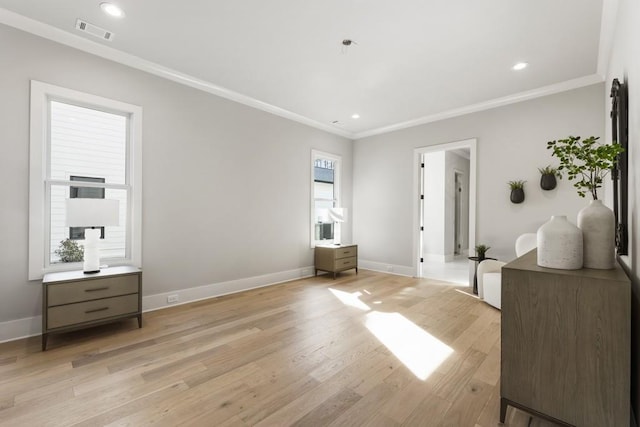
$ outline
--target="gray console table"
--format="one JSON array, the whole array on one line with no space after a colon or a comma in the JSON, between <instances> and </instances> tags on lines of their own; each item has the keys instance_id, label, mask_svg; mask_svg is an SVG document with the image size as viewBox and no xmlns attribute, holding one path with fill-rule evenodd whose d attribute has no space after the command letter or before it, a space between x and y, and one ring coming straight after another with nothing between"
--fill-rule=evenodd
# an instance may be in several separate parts
<instances>
[{"instance_id":1,"label":"gray console table","mask_svg":"<svg viewBox=\"0 0 640 427\"><path fill-rule=\"evenodd\" d=\"M562 270L539 267L536 262L537 254L534 250L502 267L501 376L501 422L505 421L507 406L514 406L564 426L596 427L629 425L630 393L631 292L630 281L619 266L611 270L584 269L576 270Z\"/></svg>"},{"instance_id":2,"label":"gray console table","mask_svg":"<svg viewBox=\"0 0 640 427\"><path fill-rule=\"evenodd\" d=\"M138 327L142 327L142 270L129 266L116 267L106 268L95 274L85 274L81 271L62 272L46 274L43 279L42 338L42 351L46 350L48 334L66 332L112 322L127 318L138 317Z\"/></svg>"}]
</instances>

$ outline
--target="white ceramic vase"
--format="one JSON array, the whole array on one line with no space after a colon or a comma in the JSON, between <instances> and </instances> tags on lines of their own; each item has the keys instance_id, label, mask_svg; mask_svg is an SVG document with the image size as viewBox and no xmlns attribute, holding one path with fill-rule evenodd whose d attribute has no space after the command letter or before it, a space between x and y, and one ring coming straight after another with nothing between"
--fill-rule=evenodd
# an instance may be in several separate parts
<instances>
[{"instance_id":1,"label":"white ceramic vase","mask_svg":"<svg viewBox=\"0 0 640 427\"><path fill-rule=\"evenodd\" d=\"M537 232L537 264L542 267L558 269L573 270L582 268L583 264L583 235L580 229L568 221L566 216L552 216L550 220L539 228Z\"/></svg>"},{"instance_id":2,"label":"white ceramic vase","mask_svg":"<svg viewBox=\"0 0 640 427\"><path fill-rule=\"evenodd\" d=\"M612 210L604 205L601 200L592 200L589 205L582 209L578 214L577 221L578 227L582 230L584 242L584 267L596 269L612 269L615 265L615 218Z\"/></svg>"}]
</instances>

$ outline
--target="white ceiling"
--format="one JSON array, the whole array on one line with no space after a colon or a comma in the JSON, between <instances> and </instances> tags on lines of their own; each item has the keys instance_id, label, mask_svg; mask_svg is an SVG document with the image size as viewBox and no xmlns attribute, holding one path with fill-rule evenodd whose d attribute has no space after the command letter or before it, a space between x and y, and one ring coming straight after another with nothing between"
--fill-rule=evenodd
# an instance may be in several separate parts
<instances>
[{"instance_id":1,"label":"white ceiling","mask_svg":"<svg viewBox=\"0 0 640 427\"><path fill-rule=\"evenodd\" d=\"M100 0L0 0L0 21L91 51L117 59L116 55L83 40L51 30L51 26L128 54L123 62L133 64L132 56L143 59L138 68L160 66L154 71L222 95L305 123L353 138L418 123L477 106L499 104L501 100L522 98L526 93L544 93L547 88L574 87L595 82L597 68L603 0L457 0L441 1L411 0L333 0L311 1L289 0L112 0L124 9L126 17L120 20L105 15L99 7ZM101 41L74 29L77 17L116 33L113 42ZM511 65L524 60L531 65L521 72L511 71ZM345 50L341 43L345 37L358 42ZM18 14L48 25L22 19ZM360 119L350 118L356 112Z\"/></svg>"}]
</instances>

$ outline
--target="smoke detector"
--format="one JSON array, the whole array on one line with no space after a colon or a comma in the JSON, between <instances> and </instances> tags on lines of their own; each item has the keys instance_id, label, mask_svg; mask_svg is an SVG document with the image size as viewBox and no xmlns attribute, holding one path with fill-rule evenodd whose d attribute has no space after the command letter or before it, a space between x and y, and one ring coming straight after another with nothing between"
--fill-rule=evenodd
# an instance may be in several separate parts
<instances>
[{"instance_id":1,"label":"smoke detector","mask_svg":"<svg viewBox=\"0 0 640 427\"><path fill-rule=\"evenodd\" d=\"M95 37L108 41L112 41L114 37L114 33L111 32L78 18L76 22L75 28L83 32L85 32Z\"/></svg>"}]
</instances>

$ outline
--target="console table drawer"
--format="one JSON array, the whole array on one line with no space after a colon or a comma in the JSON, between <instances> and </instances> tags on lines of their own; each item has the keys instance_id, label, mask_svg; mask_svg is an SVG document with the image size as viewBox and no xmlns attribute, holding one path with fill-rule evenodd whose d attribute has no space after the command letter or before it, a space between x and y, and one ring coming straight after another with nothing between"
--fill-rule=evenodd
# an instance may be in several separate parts
<instances>
[{"instance_id":1,"label":"console table drawer","mask_svg":"<svg viewBox=\"0 0 640 427\"><path fill-rule=\"evenodd\" d=\"M138 312L139 294L132 294L123 296L83 302L48 308L47 313L48 329L52 329L72 325L98 320L130 313Z\"/></svg>"},{"instance_id":2,"label":"console table drawer","mask_svg":"<svg viewBox=\"0 0 640 427\"><path fill-rule=\"evenodd\" d=\"M106 278L57 284L48 286L47 291L47 302L49 307L79 302L130 294L138 293L139 279L138 275L119 276L121 277Z\"/></svg>"}]
</instances>

